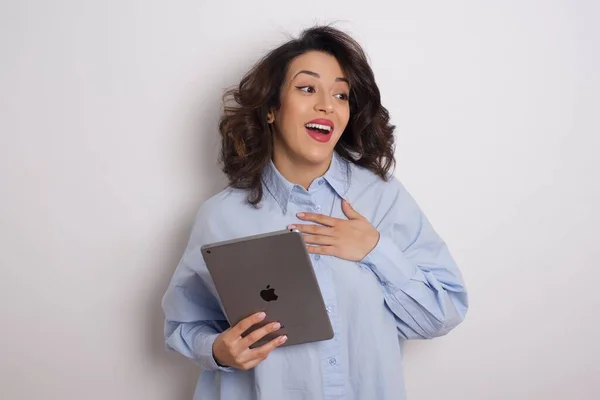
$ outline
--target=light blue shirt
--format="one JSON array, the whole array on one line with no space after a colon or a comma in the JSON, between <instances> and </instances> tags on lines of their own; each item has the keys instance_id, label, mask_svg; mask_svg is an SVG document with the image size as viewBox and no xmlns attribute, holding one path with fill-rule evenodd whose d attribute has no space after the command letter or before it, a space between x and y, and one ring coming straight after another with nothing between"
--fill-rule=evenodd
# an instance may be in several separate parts
<instances>
[{"instance_id":1,"label":"light blue shirt","mask_svg":"<svg viewBox=\"0 0 600 400\"><path fill-rule=\"evenodd\" d=\"M312 182L307 190L286 180L270 162L263 174L264 197L258 209L246 203L247 192L229 187L205 202L198 212L188 245L163 299L166 345L197 362L203 370L199 377L194 399L253 400L405 400L405 387L402 362L402 341L409 339L429 339L446 334L464 319L468 306L467 295L461 274L446 246L403 185L393 176L386 182L368 170L346 161L336 154L326 174ZM218 334L228 327L200 250L202 244L284 229L291 223L305 223L295 216L300 211L316 212L345 219L340 200L345 199L380 231L380 240L374 249L360 262L353 262L330 256L310 255L334 331L334 338L330 340L277 348L262 363L248 371L219 367L212 356L212 345Z\"/></svg>"}]
</instances>

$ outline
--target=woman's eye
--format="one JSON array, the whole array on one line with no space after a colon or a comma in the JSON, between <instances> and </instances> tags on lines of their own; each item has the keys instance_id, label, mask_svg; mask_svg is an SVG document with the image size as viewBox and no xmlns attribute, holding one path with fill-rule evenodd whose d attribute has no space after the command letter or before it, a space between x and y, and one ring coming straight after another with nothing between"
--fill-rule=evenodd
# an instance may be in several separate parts
<instances>
[{"instance_id":1,"label":"woman's eye","mask_svg":"<svg viewBox=\"0 0 600 400\"><path fill-rule=\"evenodd\" d=\"M298 89L307 93L313 93L315 92L314 87L310 86L297 86Z\"/></svg>"},{"instance_id":2,"label":"woman's eye","mask_svg":"<svg viewBox=\"0 0 600 400\"><path fill-rule=\"evenodd\" d=\"M349 99L349 95L346 93L341 93L336 95L335 95L338 99L346 101Z\"/></svg>"}]
</instances>

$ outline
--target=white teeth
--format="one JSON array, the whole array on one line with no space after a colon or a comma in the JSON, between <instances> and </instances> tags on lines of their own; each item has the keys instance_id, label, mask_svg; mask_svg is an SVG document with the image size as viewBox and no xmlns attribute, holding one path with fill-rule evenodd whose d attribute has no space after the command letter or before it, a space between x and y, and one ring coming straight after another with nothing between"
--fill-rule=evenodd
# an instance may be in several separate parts
<instances>
[{"instance_id":1,"label":"white teeth","mask_svg":"<svg viewBox=\"0 0 600 400\"><path fill-rule=\"evenodd\" d=\"M305 127L310 128L314 128L324 130L329 132L330 130L331 132L331 128L330 126L317 124L311 123L309 123L305 125Z\"/></svg>"}]
</instances>

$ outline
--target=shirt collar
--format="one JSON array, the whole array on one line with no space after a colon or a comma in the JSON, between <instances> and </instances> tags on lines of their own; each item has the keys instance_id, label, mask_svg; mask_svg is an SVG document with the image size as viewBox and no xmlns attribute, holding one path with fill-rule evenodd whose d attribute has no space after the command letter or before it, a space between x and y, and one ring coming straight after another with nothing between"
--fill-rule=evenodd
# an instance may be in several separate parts
<instances>
[{"instance_id":1,"label":"shirt collar","mask_svg":"<svg viewBox=\"0 0 600 400\"><path fill-rule=\"evenodd\" d=\"M334 153L330 167L323 177L331 186L340 197L344 198L349 188L351 175L350 162L344 159L335 152Z\"/></svg>"},{"instance_id":2,"label":"shirt collar","mask_svg":"<svg viewBox=\"0 0 600 400\"><path fill-rule=\"evenodd\" d=\"M290 182L285 178L281 174L277 169L271 159L263 171L262 178L264 185L274 198L285 213L293 190L297 185ZM334 152L330 166L326 173L322 176L340 197L344 198L349 187L351 170L349 162Z\"/></svg>"}]
</instances>

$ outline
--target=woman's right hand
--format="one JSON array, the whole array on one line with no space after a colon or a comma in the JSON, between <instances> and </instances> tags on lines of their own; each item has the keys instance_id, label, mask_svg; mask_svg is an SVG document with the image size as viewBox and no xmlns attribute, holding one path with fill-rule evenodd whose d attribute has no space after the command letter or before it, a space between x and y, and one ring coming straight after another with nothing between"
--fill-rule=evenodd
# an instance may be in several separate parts
<instances>
[{"instance_id":1,"label":"woman's right hand","mask_svg":"<svg viewBox=\"0 0 600 400\"><path fill-rule=\"evenodd\" d=\"M281 326L278 322L271 323L264 326L243 337L242 334L252 326L264 320L266 315L262 312L250 316L240 321L239 323L220 334L216 339L213 345L213 356L218 364L243 370L248 370L254 367L267 358L270 352L282 344L287 340L287 336L280 336L261 346L250 350L250 346L271 332L277 331Z\"/></svg>"}]
</instances>

